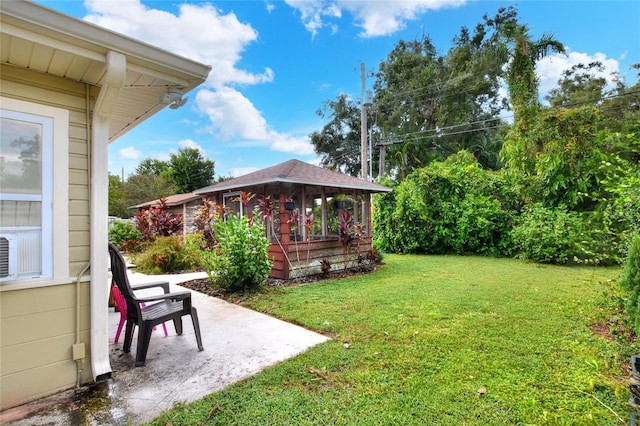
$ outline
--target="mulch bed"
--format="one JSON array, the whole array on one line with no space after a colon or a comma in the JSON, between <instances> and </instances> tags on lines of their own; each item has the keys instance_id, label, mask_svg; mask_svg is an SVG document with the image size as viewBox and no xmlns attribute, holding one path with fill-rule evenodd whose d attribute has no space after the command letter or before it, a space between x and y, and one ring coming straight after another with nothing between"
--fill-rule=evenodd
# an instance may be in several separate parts
<instances>
[{"instance_id":1,"label":"mulch bed","mask_svg":"<svg viewBox=\"0 0 640 426\"><path fill-rule=\"evenodd\" d=\"M633 342L638 338L633 328L629 327L620 320L619 319L615 319L602 323L591 324L589 327L594 334L611 341L618 339L621 339L629 343Z\"/></svg>"},{"instance_id":2,"label":"mulch bed","mask_svg":"<svg viewBox=\"0 0 640 426\"><path fill-rule=\"evenodd\" d=\"M322 274L285 280L280 279L268 278L265 283L265 287L286 287L304 285L330 279L339 279L351 276L369 273L377 268L372 266L371 268L336 271L326 274ZM214 297L220 298L229 302L239 304L251 296L251 293L247 294L232 292L220 288L214 287L208 278L197 279L181 283L179 285L186 288Z\"/></svg>"}]
</instances>

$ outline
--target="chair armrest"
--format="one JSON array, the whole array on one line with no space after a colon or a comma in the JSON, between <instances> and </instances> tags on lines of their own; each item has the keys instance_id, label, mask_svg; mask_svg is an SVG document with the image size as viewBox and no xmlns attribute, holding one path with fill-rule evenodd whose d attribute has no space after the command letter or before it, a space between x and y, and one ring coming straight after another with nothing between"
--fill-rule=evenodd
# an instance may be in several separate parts
<instances>
[{"instance_id":1,"label":"chair armrest","mask_svg":"<svg viewBox=\"0 0 640 426\"><path fill-rule=\"evenodd\" d=\"M163 288L165 294L170 292L169 287L169 282L163 281L159 281L157 282L153 282L134 285L131 285L132 290L135 291L139 290L152 288L159 287Z\"/></svg>"},{"instance_id":2,"label":"chair armrest","mask_svg":"<svg viewBox=\"0 0 640 426\"><path fill-rule=\"evenodd\" d=\"M183 300L191 298L191 291L181 291L183 292L178 292L159 295L152 296L148 296L137 298L136 299L137 302L149 302L160 301L169 299L178 300Z\"/></svg>"}]
</instances>

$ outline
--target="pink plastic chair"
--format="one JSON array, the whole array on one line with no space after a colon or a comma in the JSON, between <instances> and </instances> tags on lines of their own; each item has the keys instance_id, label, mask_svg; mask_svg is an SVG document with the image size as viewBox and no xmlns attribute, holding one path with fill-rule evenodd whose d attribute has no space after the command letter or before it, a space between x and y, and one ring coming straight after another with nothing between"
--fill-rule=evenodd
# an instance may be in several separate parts
<instances>
[{"instance_id":1,"label":"pink plastic chair","mask_svg":"<svg viewBox=\"0 0 640 426\"><path fill-rule=\"evenodd\" d=\"M125 300L121 293L116 285L113 285L111 289L112 294L119 312L120 312L120 321L116 333L114 340L114 343L118 343L119 338L123 327L126 322L127 318L127 305ZM165 323L161 323L164 330L165 337L169 336L167 330ZM144 301L140 305L145 306ZM153 330L157 329L154 326Z\"/></svg>"}]
</instances>

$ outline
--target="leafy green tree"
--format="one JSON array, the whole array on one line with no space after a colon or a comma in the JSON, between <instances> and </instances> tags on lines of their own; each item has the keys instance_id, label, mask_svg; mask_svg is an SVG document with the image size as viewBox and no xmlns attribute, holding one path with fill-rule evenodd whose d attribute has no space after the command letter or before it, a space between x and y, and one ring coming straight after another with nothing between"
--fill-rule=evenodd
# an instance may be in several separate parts
<instances>
[{"instance_id":1,"label":"leafy green tree","mask_svg":"<svg viewBox=\"0 0 640 426\"><path fill-rule=\"evenodd\" d=\"M597 171L601 162L607 155L597 139L599 116L598 111L592 107L583 107L577 108L544 111L531 126L526 138L530 144L539 147L535 156L534 175L538 183L531 188L545 205L553 207L563 205L571 209L586 210L593 208L590 196L598 185Z\"/></svg>"},{"instance_id":2,"label":"leafy green tree","mask_svg":"<svg viewBox=\"0 0 640 426\"><path fill-rule=\"evenodd\" d=\"M567 107L572 108L584 106L590 106L598 108L601 118L598 129L614 132L634 132L640 122L640 111L637 106L640 102L640 78L633 84L627 84L618 73L612 73L612 79L615 87L608 87L608 81L601 74L605 69L601 62L596 61L588 64L577 64L563 72L563 76L558 82L558 87L552 89L546 97L552 107ZM640 69L640 64L636 64L631 68Z\"/></svg>"},{"instance_id":3,"label":"leafy green tree","mask_svg":"<svg viewBox=\"0 0 640 426\"><path fill-rule=\"evenodd\" d=\"M493 21L485 17L483 23L478 24L471 33L465 26L453 40L453 46L444 56L439 55L429 37L410 42L400 41L380 66L380 70L376 75L374 103L379 111L377 121L386 138L396 141L390 149L389 158L393 165L401 171L401 176L436 159L442 159L463 149L473 153L485 167L497 169L500 165L498 153L502 145L496 141L497 128L500 124L499 111L505 106L498 94L502 69L507 60L491 54L500 41L492 22L506 18L497 16Z\"/></svg>"},{"instance_id":4,"label":"leafy green tree","mask_svg":"<svg viewBox=\"0 0 640 426\"><path fill-rule=\"evenodd\" d=\"M379 67L373 87L372 105L369 109L368 124L374 142L385 145L388 153L384 161L390 164L387 168L403 178L415 168L420 168L437 159L443 159L463 149L473 153L485 168L497 169L501 166L499 154L501 143L498 132L501 125L498 112L507 105L499 95L502 70L507 58L493 55L501 41L495 24L511 18L515 10L501 11L493 20L486 18L471 31L463 27L453 41L452 47L443 55L439 53L427 35L412 41L400 40ZM317 114L329 120L322 130L312 133L311 139L317 153L321 154L323 165L356 175L360 169L361 113L360 105L343 93L335 101L327 101ZM373 164L378 162L378 151L373 149Z\"/></svg>"},{"instance_id":5,"label":"leafy green tree","mask_svg":"<svg viewBox=\"0 0 640 426\"><path fill-rule=\"evenodd\" d=\"M127 199L124 191L124 187L126 184L121 181L119 176L110 174L109 175L108 197L109 203L108 211L110 216L114 216L122 218L126 218L131 216L131 212L127 210Z\"/></svg>"},{"instance_id":6,"label":"leafy green tree","mask_svg":"<svg viewBox=\"0 0 640 426\"><path fill-rule=\"evenodd\" d=\"M632 84L628 84L621 78L616 78L616 85L614 89L606 93L605 98L599 105L603 118L601 128L614 132L619 132L629 134L633 133L640 134L640 110L637 105L640 105L640 73L636 73L636 82ZM636 70L640 70L640 64L635 64L631 67ZM640 153L638 153L638 158L640 161Z\"/></svg>"},{"instance_id":7,"label":"leafy green tree","mask_svg":"<svg viewBox=\"0 0 640 426\"><path fill-rule=\"evenodd\" d=\"M497 27L502 40L501 50L503 55L508 55L509 61L506 76L511 103L514 111L514 122L519 129L527 126L534 117L539 108L538 91L539 82L535 73L536 63L553 52L558 53L564 53L565 49L564 45L554 38L552 34L544 33L538 40L533 40L527 25L519 23L515 20L510 20Z\"/></svg>"},{"instance_id":8,"label":"leafy green tree","mask_svg":"<svg viewBox=\"0 0 640 426\"><path fill-rule=\"evenodd\" d=\"M178 154L171 154L169 162L168 177L180 193L188 193L211 184L214 178L214 162L203 157L202 153L198 149L187 147L179 150Z\"/></svg>"},{"instance_id":9,"label":"leafy green tree","mask_svg":"<svg viewBox=\"0 0 640 426\"><path fill-rule=\"evenodd\" d=\"M177 190L173 184L163 176L157 177L151 174L136 174L128 177L127 181L122 186L122 191L125 196L127 208L132 206L175 194ZM133 215L134 211L128 210L129 214L123 217L129 217Z\"/></svg>"},{"instance_id":10,"label":"leafy green tree","mask_svg":"<svg viewBox=\"0 0 640 426\"><path fill-rule=\"evenodd\" d=\"M318 109L317 114L322 118L331 120L319 131L314 131L310 136L315 152L321 156L321 165L330 169L342 171L350 175L357 176L361 168L360 156L361 132L361 109L353 99L348 98L346 94L340 94L336 100L325 102L323 109Z\"/></svg>"},{"instance_id":11,"label":"leafy green tree","mask_svg":"<svg viewBox=\"0 0 640 426\"><path fill-rule=\"evenodd\" d=\"M169 170L170 166L169 163L161 160L150 158L146 158L139 163L135 170L135 174L140 175L145 174L149 174L158 177L165 175Z\"/></svg>"},{"instance_id":12,"label":"leafy green tree","mask_svg":"<svg viewBox=\"0 0 640 426\"><path fill-rule=\"evenodd\" d=\"M558 82L558 87L552 89L545 98L549 102L552 107L569 106L588 104L591 105L604 96L607 83L606 79L598 74L605 70L602 62L596 61L585 65L581 63L572 66L570 69L563 71L562 77Z\"/></svg>"},{"instance_id":13,"label":"leafy green tree","mask_svg":"<svg viewBox=\"0 0 640 426\"><path fill-rule=\"evenodd\" d=\"M521 24L515 19L509 19L496 25L501 41L495 54L509 59L506 75L506 80L509 91L510 100L514 113L514 123L507 135L501 154L506 161L508 166L516 168L529 175L535 174L536 153L541 149L542 138L528 137L533 134L532 127L536 122L541 107L538 97L538 87L539 83L535 73L536 63L552 52L561 53L565 51L564 45L554 38L551 34L545 33L537 40L533 39L527 24Z\"/></svg>"}]
</instances>

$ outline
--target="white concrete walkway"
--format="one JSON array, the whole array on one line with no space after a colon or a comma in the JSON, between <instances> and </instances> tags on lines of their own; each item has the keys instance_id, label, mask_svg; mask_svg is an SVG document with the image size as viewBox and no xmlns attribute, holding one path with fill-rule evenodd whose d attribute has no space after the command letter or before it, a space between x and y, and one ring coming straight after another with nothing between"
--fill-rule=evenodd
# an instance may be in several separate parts
<instances>
[{"instance_id":1,"label":"white concrete walkway","mask_svg":"<svg viewBox=\"0 0 640 426\"><path fill-rule=\"evenodd\" d=\"M70 392L24 407L26 417L13 419L5 412L0 423L16 425L60 424L86 424L90 425L125 424L129 421L134 425L149 421L178 402L192 402L241 380L256 374L266 367L295 356L329 338L260 313L196 292L192 292L192 302L198 311L204 351L198 351L190 317L183 317L183 336L177 336L172 323L167 323L169 336L165 337L161 326L153 333L144 367L134 367L136 338L129 354L123 354L124 329L117 345L111 344L112 379L106 383L82 392ZM207 276L202 273L158 276L147 276L137 273L130 273L131 284L163 280L171 282L171 291L186 290L175 284ZM110 342L113 342L120 314L110 309ZM29 412L28 406L35 408Z\"/></svg>"}]
</instances>

